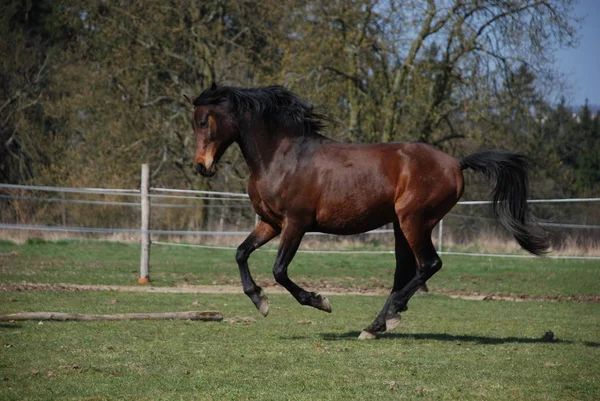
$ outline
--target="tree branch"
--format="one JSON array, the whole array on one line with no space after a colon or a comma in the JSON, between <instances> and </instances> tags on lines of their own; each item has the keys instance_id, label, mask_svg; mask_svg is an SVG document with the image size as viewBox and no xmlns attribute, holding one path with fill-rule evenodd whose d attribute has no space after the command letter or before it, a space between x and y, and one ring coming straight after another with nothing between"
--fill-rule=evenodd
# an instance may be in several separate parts
<instances>
[{"instance_id":1,"label":"tree branch","mask_svg":"<svg viewBox=\"0 0 600 401\"><path fill-rule=\"evenodd\" d=\"M141 108L147 108L152 107L156 105L160 105L172 102L174 99L168 96L159 96L157 97L151 101L143 103L140 103L139 106Z\"/></svg>"},{"instance_id":2,"label":"tree branch","mask_svg":"<svg viewBox=\"0 0 600 401\"><path fill-rule=\"evenodd\" d=\"M362 92L366 94L366 90L363 85L361 81L357 77L351 76L341 71L334 67L330 66L324 66L323 68L326 70L330 71L344 78L353 82L357 88L359 88Z\"/></svg>"}]
</instances>

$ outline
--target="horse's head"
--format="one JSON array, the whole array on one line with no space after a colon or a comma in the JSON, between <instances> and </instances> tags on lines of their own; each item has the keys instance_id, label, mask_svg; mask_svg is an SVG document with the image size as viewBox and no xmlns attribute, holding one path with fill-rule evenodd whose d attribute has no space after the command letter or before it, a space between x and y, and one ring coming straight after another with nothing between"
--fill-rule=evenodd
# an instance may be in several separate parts
<instances>
[{"instance_id":1,"label":"horse's head","mask_svg":"<svg viewBox=\"0 0 600 401\"><path fill-rule=\"evenodd\" d=\"M211 101L206 101L208 92L215 89L214 85L212 88L204 92L197 99L191 99L186 97L191 104L195 106L192 116L192 121L195 137L195 148L194 165L195 171L203 176L210 177L216 173L216 165L220 158L228 147L234 142L239 134L236 123L227 107L226 102L220 101L210 98Z\"/></svg>"}]
</instances>

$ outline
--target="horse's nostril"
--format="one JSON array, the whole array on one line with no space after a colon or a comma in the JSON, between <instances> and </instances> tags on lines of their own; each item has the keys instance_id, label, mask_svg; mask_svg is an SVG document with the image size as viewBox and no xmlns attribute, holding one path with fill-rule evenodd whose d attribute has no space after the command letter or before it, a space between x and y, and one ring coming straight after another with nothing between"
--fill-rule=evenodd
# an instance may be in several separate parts
<instances>
[{"instance_id":1,"label":"horse's nostril","mask_svg":"<svg viewBox=\"0 0 600 401\"><path fill-rule=\"evenodd\" d=\"M199 162L195 166L196 173L197 173L205 177L211 177L215 175L216 171L214 163L210 168L207 168L204 164Z\"/></svg>"},{"instance_id":2,"label":"horse's nostril","mask_svg":"<svg viewBox=\"0 0 600 401\"><path fill-rule=\"evenodd\" d=\"M205 174L206 172L206 168L203 163L197 163L196 166L196 172L201 174Z\"/></svg>"}]
</instances>

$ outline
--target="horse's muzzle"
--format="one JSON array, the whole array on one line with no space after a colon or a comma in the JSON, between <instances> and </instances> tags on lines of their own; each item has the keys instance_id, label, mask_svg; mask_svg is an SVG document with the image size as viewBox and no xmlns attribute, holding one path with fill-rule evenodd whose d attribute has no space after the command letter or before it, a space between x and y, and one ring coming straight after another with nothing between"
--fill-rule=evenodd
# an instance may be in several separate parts
<instances>
[{"instance_id":1,"label":"horse's muzzle","mask_svg":"<svg viewBox=\"0 0 600 401\"><path fill-rule=\"evenodd\" d=\"M204 164L200 162L195 165L196 174L197 173L198 173L205 177L211 177L215 175L216 171L215 164L213 163L208 169Z\"/></svg>"}]
</instances>

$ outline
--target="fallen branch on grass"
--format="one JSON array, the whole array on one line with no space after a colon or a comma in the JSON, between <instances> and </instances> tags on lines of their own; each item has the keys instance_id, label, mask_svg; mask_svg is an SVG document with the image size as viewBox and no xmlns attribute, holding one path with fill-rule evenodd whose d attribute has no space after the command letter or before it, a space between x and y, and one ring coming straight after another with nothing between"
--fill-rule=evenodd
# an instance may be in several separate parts
<instances>
[{"instance_id":1,"label":"fallen branch on grass","mask_svg":"<svg viewBox=\"0 0 600 401\"><path fill-rule=\"evenodd\" d=\"M117 321L140 320L184 320L207 321L222 321L223 317L221 312L213 311L189 311L185 312L146 313L103 314L85 314L52 312L23 312L4 315L0 315L0 321L23 321L27 320L50 321Z\"/></svg>"}]
</instances>

